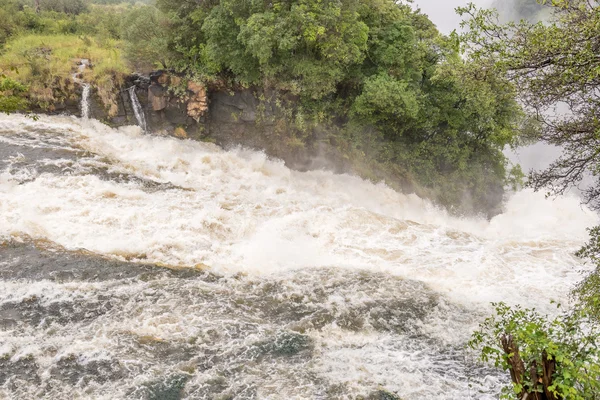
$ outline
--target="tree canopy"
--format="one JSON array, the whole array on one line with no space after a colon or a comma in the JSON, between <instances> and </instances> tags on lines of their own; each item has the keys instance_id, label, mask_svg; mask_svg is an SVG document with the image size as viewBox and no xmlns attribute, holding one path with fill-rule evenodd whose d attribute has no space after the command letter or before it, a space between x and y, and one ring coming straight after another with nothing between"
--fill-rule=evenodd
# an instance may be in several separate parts
<instances>
[{"instance_id":1,"label":"tree canopy","mask_svg":"<svg viewBox=\"0 0 600 400\"><path fill-rule=\"evenodd\" d=\"M336 141L344 140L360 152L370 155L377 162L410 177L416 184L436 192L433 196L442 204L464 210L488 211L500 203L507 170L502 148L516 141L515 131L523 122L521 108L515 100L515 89L508 81L461 57L459 38L454 34L448 37L440 34L430 20L407 3L388 0L295 0L291 1L237 0L158 0L158 7L172 20L171 47L176 53L173 66L204 82L267 89L297 97L296 115L301 115L303 130L334 124L342 128ZM375 139L367 132L377 131Z\"/></svg>"},{"instance_id":2,"label":"tree canopy","mask_svg":"<svg viewBox=\"0 0 600 400\"><path fill-rule=\"evenodd\" d=\"M474 334L469 344L472 348L482 348L482 358L486 361L491 361L496 366L510 371L513 384L513 388L505 388L504 394L507 398L545 400L583 400L596 399L600 391L600 350L598 343L600 328L594 321L589 308L577 308L553 318L543 315L532 309L518 307L509 307L504 303L495 304L496 314L486 320Z\"/></svg>"},{"instance_id":3,"label":"tree canopy","mask_svg":"<svg viewBox=\"0 0 600 400\"><path fill-rule=\"evenodd\" d=\"M120 34L125 41L125 51L126 55L135 67L142 70L152 70L152 67L157 64L166 69L169 65L170 53L168 36L169 20L159 10L152 6L138 6L130 10L122 17Z\"/></svg>"}]
</instances>

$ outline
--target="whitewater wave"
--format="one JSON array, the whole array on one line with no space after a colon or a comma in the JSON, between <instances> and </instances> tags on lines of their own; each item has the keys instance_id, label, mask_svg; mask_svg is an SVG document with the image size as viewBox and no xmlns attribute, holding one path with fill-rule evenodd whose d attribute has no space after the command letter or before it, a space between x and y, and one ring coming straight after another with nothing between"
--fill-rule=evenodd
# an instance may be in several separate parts
<instances>
[{"instance_id":1,"label":"whitewater wave","mask_svg":"<svg viewBox=\"0 0 600 400\"><path fill-rule=\"evenodd\" d=\"M0 118L0 397L143 399L176 396L193 399L227 396L243 399L274 399L357 398L383 387L405 398L494 399L506 376L477 364L463 349L468 336L490 309L488 302L500 300L554 312L550 299L564 301L586 267L572 254L587 238L586 228L598 224L598 218L572 195L551 199L525 189L510 196L503 213L492 219L455 217L414 195L406 195L356 177L324 171L296 172L261 152L239 148L226 151L212 144L143 134L139 127L110 128L97 121L63 117L42 117L37 121L13 115Z\"/></svg>"}]
</instances>

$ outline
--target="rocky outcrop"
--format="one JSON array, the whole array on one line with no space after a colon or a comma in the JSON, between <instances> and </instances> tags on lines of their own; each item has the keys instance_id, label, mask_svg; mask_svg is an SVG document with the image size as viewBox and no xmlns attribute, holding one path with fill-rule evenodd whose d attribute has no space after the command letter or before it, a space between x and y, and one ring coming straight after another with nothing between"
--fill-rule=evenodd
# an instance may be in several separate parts
<instances>
[{"instance_id":1,"label":"rocky outcrop","mask_svg":"<svg viewBox=\"0 0 600 400\"><path fill-rule=\"evenodd\" d=\"M296 99L292 97L276 99L276 93L268 91L244 88L232 91L216 87L209 88L193 81L184 82L181 78L167 71L155 71L148 77L133 75L127 78L123 89L118 95L118 112L113 116L109 116L97 95L92 95L90 116L113 126L133 125L137 124L128 91L133 86L144 111L149 132L168 134L183 139L209 140L225 147L241 145L250 148L264 151L268 155L281 159L291 168L299 170L328 169L340 172L352 171L353 167L347 158L341 154L335 143L331 143L330 134L326 129L314 129L309 132L299 132L290 125L284 114L281 104L292 107Z\"/></svg>"},{"instance_id":2,"label":"rocky outcrop","mask_svg":"<svg viewBox=\"0 0 600 400\"><path fill-rule=\"evenodd\" d=\"M187 112L188 116L199 122L201 118L205 115L208 109L207 91L205 86L201 84L191 81L189 81L187 87L188 91L191 95L187 101Z\"/></svg>"},{"instance_id":3,"label":"rocky outcrop","mask_svg":"<svg viewBox=\"0 0 600 400\"><path fill-rule=\"evenodd\" d=\"M177 131L180 137L182 131L196 131L203 122L202 118L207 109L206 90L196 86L193 87L185 93L175 95L171 89L175 85L180 83L181 79L164 71L156 71L148 77L137 75L131 75L126 79L122 89L117 95L117 111L114 115L110 115L107 108L103 104L97 93L93 91L91 101L91 117L102 121L112 126L134 125L137 123L128 90L133 86L136 95L142 106L145 114L149 132L157 132L173 134ZM188 109L194 111L189 113Z\"/></svg>"},{"instance_id":4,"label":"rocky outcrop","mask_svg":"<svg viewBox=\"0 0 600 400\"><path fill-rule=\"evenodd\" d=\"M217 87L208 87L195 82L187 81L168 71L155 71L148 76L134 75L128 76L116 98L116 113L109 115L110 108L105 107L97 92L93 89L90 100L90 117L104 122L112 126L135 125L137 122L132 105L129 91L132 87L144 111L148 132L167 134L184 139L208 140L225 147L242 145L246 147L263 151L269 155L283 160L288 167L299 170L327 169L339 172L352 172L366 176L357 166L356 159L350 160L349 154L342 154L338 140L331 132L331 127L301 132L290 123L283 108L292 109L297 100L292 96L287 96L264 90L241 88L232 91ZM75 101L64 105L57 105L57 111L80 116L79 103ZM385 176L385 171L375 171L373 165L368 165L375 176Z\"/></svg>"},{"instance_id":5,"label":"rocky outcrop","mask_svg":"<svg viewBox=\"0 0 600 400\"><path fill-rule=\"evenodd\" d=\"M150 107L153 112L157 112L162 111L168 107L168 101L167 90L165 87L158 85L151 85L148 89L148 101Z\"/></svg>"},{"instance_id":6,"label":"rocky outcrop","mask_svg":"<svg viewBox=\"0 0 600 400\"><path fill-rule=\"evenodd\" d=\"M241 89L233 92L218 90L210 91L208 96L209 104L205 120L205 134L218 144L224 147L238 145L263 151L267 154L283 160L289 168L298 170L327 169L339 172L352 170L349 164L330 141L330 132L325 129L313 129L307 132L300 132L289 123L281 104L291 107L295 100L294 98L276 98L275 93L248 89Z\"/></svg>"}]
</instances>

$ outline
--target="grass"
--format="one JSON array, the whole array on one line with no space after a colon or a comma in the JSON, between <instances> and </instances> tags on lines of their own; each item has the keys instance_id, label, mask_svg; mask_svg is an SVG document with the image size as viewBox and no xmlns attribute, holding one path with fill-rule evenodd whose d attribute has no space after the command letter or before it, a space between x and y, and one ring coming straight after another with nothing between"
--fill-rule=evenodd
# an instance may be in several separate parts
<instances>
[{"instance_id":1,"label":"grass","mask_svg":"<svg viewBox=\"0 0 600 400\"><path fill-rule=\"evenodd\" d=\"M99 95L109 112L116 111L115 89L122 84L124 76L131 72L131 68L123 57L122 42L112 39L101 39L83 36L59 34L55 35L41 34L27 34L15 38L5 45L3 53L0 57L0 72L30 87L27 97L31 103L46 109L52 109L52 104L63 101L75 95L76 85L71 76L77 71L77 65L80 59L89 59L93 66L84 72L83 79L97 88Z\"/></svg>"}]
</instances>

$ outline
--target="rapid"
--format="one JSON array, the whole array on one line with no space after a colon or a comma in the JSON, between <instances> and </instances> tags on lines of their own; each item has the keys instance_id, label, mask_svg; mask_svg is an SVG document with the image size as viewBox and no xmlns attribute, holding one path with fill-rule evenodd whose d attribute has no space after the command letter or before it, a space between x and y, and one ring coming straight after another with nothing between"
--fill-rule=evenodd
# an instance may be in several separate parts
<instances>
[{"instance_id":1,"label":"rapid","mask_svg":"<svg viewBox=\"0 0 600 400\"><path fill-rule=\"evenodd\" d=\"M502 213L491 220L454 217L426 201L356 177L323 171L297 172L262 153L241 148L222 149L212 144L144 134L138 126L112 129L92 119L43 116L38 121L21 115L0 116L0 398L174 399L356 399L384 389L405 399L496 399L505 375L482 365L464 348L470 334L491 310L490 302L503 301L554 313L550 300L565 302L586 267L572 253L586 241L586 228L599 223L596 214L581 206L576 196L545 199L544 194L523 190L509 196Z\"/></svg>"}]
</instances>

